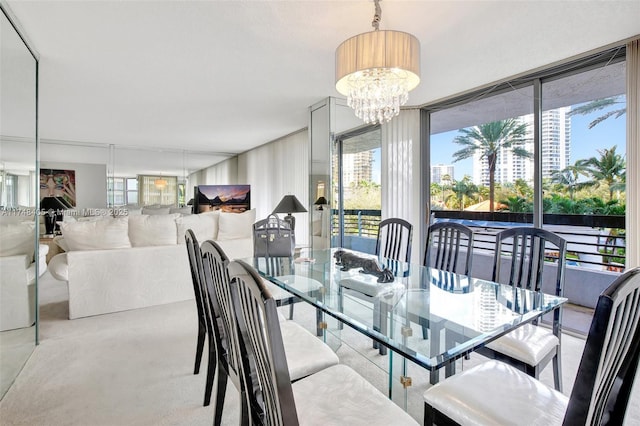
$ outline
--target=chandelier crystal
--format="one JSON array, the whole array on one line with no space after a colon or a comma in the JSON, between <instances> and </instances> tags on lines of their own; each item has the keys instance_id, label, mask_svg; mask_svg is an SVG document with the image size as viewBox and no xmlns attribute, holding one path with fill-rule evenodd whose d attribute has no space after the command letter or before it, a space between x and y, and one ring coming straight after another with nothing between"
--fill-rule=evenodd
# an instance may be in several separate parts
<instances>
[{"instance_id":1,"label":"chandelier crystal","mask_svg":"<svg viewBox=\"0 0 640 426\"><path fill-rule=\"evenodd\" d=\"M399 114L400 107L408 101L408 92L414 89L420 83L420 44L416 37L410 34L398 31L379 31L381 13L378 0L375 0L376 10L372 24L375 30L352 37L341 44L336 51L336 88L338 92L347 97L348 105L355 110L356 116L368 123L382 123L387 122Z\"/></svg>"}]
</instances>

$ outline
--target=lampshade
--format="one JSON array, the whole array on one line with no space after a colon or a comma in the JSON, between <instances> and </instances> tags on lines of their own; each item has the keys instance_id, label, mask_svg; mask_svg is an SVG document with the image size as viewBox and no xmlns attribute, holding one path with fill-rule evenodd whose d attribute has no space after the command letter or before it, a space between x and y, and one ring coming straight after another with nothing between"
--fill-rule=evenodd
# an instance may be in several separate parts
<instances>
[{"instance_id":1,"label":"lampshade","mask_svg":"<svg viewBox=\"0 0 640 426\"><path fill-rule=\"evenodd\" d=\"M336 50L336 90L347 97L348 105L355 110L355 115L368 123L380 123L387 122L399 114L400 107L408 101L408 92L414 89L420 83L420 44L416 36L403 32L378 29L381 14L378 0L375 0L376 14L372 23L375 30L352 37L343 42Z\"/></svg>"},{"instance_id":2,"label":"lampshade","mask_svg":"<svg viewBox=\"0 0 640 426\"><path fill-rule=\"evenodd\" d=\"M327 199L323 196L320 196L314 203L314 205L319 205L318 211L319 210L323 210L323 207L321 206L328 204L328 203Z\"/></svg>"},{"instance_id":3,"label":"lampshade","mask_svg":"<svg viewBox=\"0 0 640 426\"><path fill-rule=\"evenodd\" d=\"M154 184L158 189L162 189L166 188L167 184L167 182L165 179L159 178L157 179L155 179Z\"/></svg>"},{"instance_id":4,"label":"lampshade","mask_svg":"<svg viewBox=\"0 0 640 426\"><path fill-rule=\"evenodd\" d=\"M65 210L69 208L68 203L61 197L48 196L43 198L40 202L40 209L44 211L53 210L55 211L60 210Z\"/></svg>"},{"instance_id":5,"label":"lampshade","mask_svg":"<svg viewBox=\"0 0 640 426\"><path fill-rule=\"evenodd\" d=\"M273 211L273 213L294 213L307 212L307 210L299 201L294 195L285 195L283 198Z\"/></svg>"}]
</instances>

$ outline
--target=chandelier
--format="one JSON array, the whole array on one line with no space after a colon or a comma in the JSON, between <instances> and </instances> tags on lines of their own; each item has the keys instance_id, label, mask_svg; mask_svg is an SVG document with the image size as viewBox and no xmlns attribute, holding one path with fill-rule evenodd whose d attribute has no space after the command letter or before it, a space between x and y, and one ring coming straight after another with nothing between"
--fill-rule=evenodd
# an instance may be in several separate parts
<instances>
[{"instance_id":1,"label":"chandelier","mask_svg":"<svg viewBox=\"0 0 640 426\"><path fill-rule=\"evenodd\" d=\"M408 92L414 89L420 83L420 43L416 37L405 32L385 30L380 31L381 10L379 0L375 0L375 12L372 24L374 31L357 35L344 41L336 50L336 88L338 92L347 97L348 105L355 110L355 115L367 123L382 123L387 122L399 114L400 107L408 101Z\"/></svg>"},{"instance_id":2,"label":"chandelier","mask_svg":"<svg viewBox=\"0 0 640 426\"><path fill-rule=\"evenodd\" d=\"M168 183L167 180L166 180L161 177L155 179L154 184L157 189L161 190L165 189Z\"/></svg>"}]
</instances>

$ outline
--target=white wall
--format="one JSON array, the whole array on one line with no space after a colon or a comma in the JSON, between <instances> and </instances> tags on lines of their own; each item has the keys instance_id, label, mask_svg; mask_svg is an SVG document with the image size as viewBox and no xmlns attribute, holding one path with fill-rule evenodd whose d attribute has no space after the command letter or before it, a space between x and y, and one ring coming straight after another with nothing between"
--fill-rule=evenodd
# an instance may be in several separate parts
<instances>
[{"instance_id":1,"label":"white wall","mask_svg":"<svg viewBox=\"0 0 640 426\"><path fill-rule=\"evenodd\" d=\"M107 175L106 164L90 164L57 162L49 162L43 161L40 165L40 169L51 169L74 170L76 182L76 195L77 209L96 208L106 208L107 204L107 186L106 177Z\"/></svg>"},{"instance_id":2,"label":"white wall","mask_svg":"<svg viewBox=\"0 0 640 426\"><path fill-rule=\"evenodd\" d=\"M307 209L311 210L308 204L309 196L309 142L307 129L284 137L192 174L189 177L190 186L206 184L251 184L251 207L256 209L256 218L261 219L266 218L273 210L280 201L284 195L293 194ZM309 213L296 213L296 244L301 245L308 245L309 231Z\"/></svg>"}]
</instances>

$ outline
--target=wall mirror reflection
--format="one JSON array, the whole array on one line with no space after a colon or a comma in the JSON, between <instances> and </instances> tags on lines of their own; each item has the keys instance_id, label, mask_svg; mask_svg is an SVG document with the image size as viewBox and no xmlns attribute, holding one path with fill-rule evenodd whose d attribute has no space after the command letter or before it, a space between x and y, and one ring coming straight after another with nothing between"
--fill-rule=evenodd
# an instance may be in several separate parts
<instances>
[{"instance_id":1,"label":"wall mirror reflection","mask_svg":"<svg viewBox=\"0 0 640 426\"><path fill-rule=\"evenodd\" d=\"M36 187L37 153L36 144L37 62L2 9L0 16L0 94L1 98L0 123L0 398L4 395L28 359L36 344L37 279L40 269L38 251L36 247Z\"/></svg>"}]
</instances>

